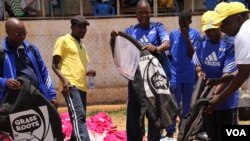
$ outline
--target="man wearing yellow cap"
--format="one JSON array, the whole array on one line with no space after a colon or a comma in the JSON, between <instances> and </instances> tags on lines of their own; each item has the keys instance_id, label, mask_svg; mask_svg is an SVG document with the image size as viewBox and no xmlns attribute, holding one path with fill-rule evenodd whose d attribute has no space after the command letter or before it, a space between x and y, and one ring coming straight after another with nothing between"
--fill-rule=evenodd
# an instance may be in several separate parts
<instances>
[{"instance_id":1,"label":"man wearing yellow cap","mask_svg":"<svg viewBox=\"0 0 250 141\"><path fill-rule=\"evenodd\" d=\"M212 78L220 78L230 74L234 73L237 69L235 62L233 43L233 39L227 35L221 33L218 25L213 25L213 22L218 18L218 14L213 11L207 11L202 15L201 19L202 31L206 34L201 41L199 46L195 47L195 52L193 58L194 63L196 67L196 72L199 77ZM205 120L207 129L208 137L213 141L221 141L221 131L222 125L229 125L238 124L238 110L237 110L239 95L239 90L233 92L231 96L224 102L216 107L216 110L211 113L211 114L206 116ZM226 85L222 83L216 86L215 93L219 93Z\"/></svg>"},{"instance_id":2,"label":"man wearing yellow cap","mask_svg":"<svg viewBox=\"0 0 250 141\"><path fill-rule=\"evenodd\" d=\"M220 25L222 31L230 36L235 36L234 44L235 50L235 61L237 65L238 69L238 71L231 82L230 83L222 92L218 92L217 94L213 95L205 111L205 112L210 113L220 104L233 94L233 92L237 90L244 82L249 76L250 72L250 22L249 18L248 11L242 3L236 2L232 2L228 3L222 2L216 6L214 11L215 11L219 14L219 18L212 24L215 24Z\"/></svg>"}]
</instances>

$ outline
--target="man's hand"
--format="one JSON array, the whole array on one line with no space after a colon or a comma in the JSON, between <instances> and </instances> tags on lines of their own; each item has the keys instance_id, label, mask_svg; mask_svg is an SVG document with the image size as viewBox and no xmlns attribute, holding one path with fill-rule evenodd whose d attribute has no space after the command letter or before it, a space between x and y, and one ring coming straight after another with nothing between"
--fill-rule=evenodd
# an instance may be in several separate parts
<instances>
[{"instance_id":1,"label":"man's hand","mask_svg":"<svg viewBox=\"0 0 250 141\"><path fill-rule=\"evenodd\" d=\"M213 94L211 98L210 98L208 106L205 108L204 112L207 114L211 114L220 103L222 103L223 99L222 101L222 98L220 94L214 94L214 96Z\"/></svg>"},{"instance_id":2,"label":"man's hand","mask_svg":"<svg viewBox=\"0 0 250 141\"><path fill-rule=\"evenodd\" d=\"M221 83L220 80L221 79L215 78L210 78L206 81L206 85L211 86L217 85Z\"/></svg>"},{"instance_id":3,"label":"man's hand","mask_svg":"<svg viewBox=\"0 0 250 141\"><path fill-rule=\"evenodd\" d=\"M157 47L151 44L147 44L143 49L146 49L150 51L151 52L157 52L158 51Z\"/></svg>"},{"instance_id":4,"label":"man's hand","mask_svg":"<svg viewBox=\"0 0 250 141\"><path fill-rule=\"evenodd\" d=\"M232 74L228 75L225 75L220 78L211 78L207 80L206 85L212 86L217 85L221 83L227 83L231 81L234 77L234 75L230 75Z\"/></svg>"},{"instance_id":5,"label":"man's hand","mask_svg":"<svg viewBox=\"0 0 250 141\"><path fill-rule=\"evenodd\" d=\"M7 85L6 83L7 87L8 88L14 90L20 89L21 85L20 82L12 78L9 78L7 81Z\"/></svg>"},{"instance_id":6,"label":"man's hand","mask_svg":"<svg viewBox=\"0 0 250 141\"><path fill-rule=\"evenodd\" d=\"M115 39L118 35L119 34L115 31L112 31L111 34L111 39Z\"/></svg>"},{"instance_id":7,"label":"man's hand","mask_svg":"<svg viewBox=\"0 0 250 141\"><path fill-rule=\"evenodd\" d=\"M88 71L87 72L86 74L87 76L91 76L95 77L96 75L96 71L92 69Z\"/></svg>"},{"instance_id":8,"label":"man's hand","mask_svg":"<svg viewBox=\"0 0 250 141\"><path fill-rule=\"evenodd\" d=\"M185 38L186 39L190 39L189 34L189 33L186 28L181 28L181 32L182 34Z\"/></svg>"},{"instance_id":9,"label":"man's hand","mask_svg":"<svg viewBox=\"0 0 250 141\"><path fill-rule=\"evenodd\" d=\"M111 36L110 41L110 45L112 52L113 57L114 55L114 50L115 44L115 40L118 35L119 34L115 31L112 31L110 35Z\"/></svg>"},{"instance_id":10,"label":"man's hand","mask_svg":"<svg viewBox=\"0 0 250 141\"><path fill-rule=\"evenodd\" d=\"M63 83L63 88L62 93L65 97L65 95L69 95L69 91L70 93L69 88L71 85L68 79L64 78Z\"/></svg>"},{"instance_id":11,"label":"man's hand","mask_svg":"<svg viewBox=\"0 0 250 141\"><path fill-rule=\"evenodd\" d=\"M204 80L206 76L205 72L203 72L202 70L197 73L198 77L202 77Z\"/></svg>"}]
</instances>

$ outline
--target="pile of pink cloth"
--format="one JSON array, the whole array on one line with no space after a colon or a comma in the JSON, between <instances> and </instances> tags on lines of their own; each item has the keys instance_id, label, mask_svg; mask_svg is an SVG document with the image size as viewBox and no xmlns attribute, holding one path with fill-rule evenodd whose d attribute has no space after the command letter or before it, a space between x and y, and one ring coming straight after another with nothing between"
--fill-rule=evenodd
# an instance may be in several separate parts
<instances>
[{"instance_id":1,"label":"pile of pink cloth","mask_svg":"<svg viewBox=\"0 0 250 141\"><path fill-rule=\"evenodd\" d=\"M95 115L91 117L87 120L87 126L89 131L90 137L91 140L96 141L98 140L103 141L125 141L127 140L126 133L125 131L118 131L116 125L115 126L112 122L112 120L107 113L103 112L100 112ZM99 134L99 138L98 136Z\"/></svg>"},{"instance_id":2,"label":"pile of pink cloth","mask_svg":"<svg viewBox=\"0 0 250 141\"><path fill-rule=\"evenodd\" d=\"M118 131L116 125L113 124L112 121L111 117L106 113L104 112L100 112L95 115L87 119L87 127L89 132L90 140L93 141L125 141L127 140L126 133L125 131ZM61 114L62 127L63 133L65 136L65 137L64 141L69 141L71 136L72 128L68 112Z\"/></svg>"}]
</instances>

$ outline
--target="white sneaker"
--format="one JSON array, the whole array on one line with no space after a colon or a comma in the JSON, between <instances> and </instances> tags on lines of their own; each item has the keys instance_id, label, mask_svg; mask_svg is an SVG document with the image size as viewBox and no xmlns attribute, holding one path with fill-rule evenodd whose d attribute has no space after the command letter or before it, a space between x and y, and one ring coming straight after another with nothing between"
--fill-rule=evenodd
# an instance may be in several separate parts
<instances>
[{"instance_id":1,"label":"white sneaker","mask_svg":"<svg viewBox=\"0 0 250 141\"><path fill-rule=\"evenodd\" d=\"M166 137L164 138L163 138L159 141L177 141L177 139L176 138L172 138Z\"/></svg>"}]
</instances>

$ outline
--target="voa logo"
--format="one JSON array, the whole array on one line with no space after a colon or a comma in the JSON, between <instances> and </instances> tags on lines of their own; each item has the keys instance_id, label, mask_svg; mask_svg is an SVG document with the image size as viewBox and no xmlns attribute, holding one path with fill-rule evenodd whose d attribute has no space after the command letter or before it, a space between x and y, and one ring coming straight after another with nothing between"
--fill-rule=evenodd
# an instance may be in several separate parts
<instances>
[{"instance_id":1,"label":"voa logo","mask_svg":"<svg viewBox=\"0 0 250 141\"><path fill-rule=\"evenodd\" d=\"M246 133L244 129L226 129L227 136L246 136Z\"/></svg>"}]
</instances>

